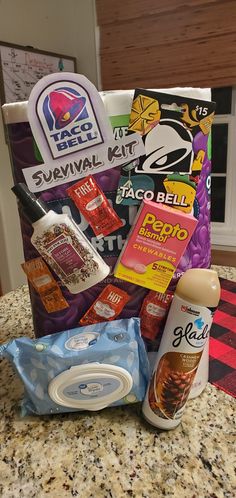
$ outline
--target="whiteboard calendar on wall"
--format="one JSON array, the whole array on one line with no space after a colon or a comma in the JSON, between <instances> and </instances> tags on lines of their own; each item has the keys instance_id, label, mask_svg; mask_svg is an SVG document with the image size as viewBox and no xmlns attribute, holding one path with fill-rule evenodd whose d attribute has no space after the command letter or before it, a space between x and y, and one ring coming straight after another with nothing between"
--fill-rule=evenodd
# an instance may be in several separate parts
<instances>
[{"instance_id":1,"label":"whiteboard calendar on wall","mask_svg":"<svg viewBox=\"0 0 236 498\"><path fill-rule=\"evenodd\" d=\"M40 78L51 73L63 71L76 72L76 58L37 50L30 47L26 47L0 42L0 96L1 104L27 100L32 88Z\"/></svg>"}]
</instances>

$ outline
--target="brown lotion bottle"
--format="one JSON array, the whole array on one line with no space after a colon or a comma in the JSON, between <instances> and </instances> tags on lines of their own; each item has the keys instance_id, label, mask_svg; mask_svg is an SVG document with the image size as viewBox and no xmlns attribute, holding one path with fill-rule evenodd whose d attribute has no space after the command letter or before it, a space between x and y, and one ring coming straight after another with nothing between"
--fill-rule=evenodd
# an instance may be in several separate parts
<instances>
[{"instance_id":1,"label":"brown lotion bottle","mask_svg":"<svg viewBox=\"0 0 236 498\"><path fill-rule=\"evenodd\" d=\"M201 357L205 344L208 339L214 311L218 305L220 297L220 284L216 271L204 269L191 269L186 271L177 284L176 291L170 309L166 323L152 376L143 405L143 416L153 425L162 429L173 429L179 425L190 391Z\"/></svg>"},{"instance_id":2,"label":"brown lotion bottle","mask_svg":"<svg viewBox=\"0 0 236 498\"><path fill-rule=\"evenodd\" d=\"M58 214L53 211L48 209L47 204L42 201L37 199L35 195L31 193L25 184L19 183L12 188L12 190L19 200L21 206L25 215L32 225L34 230L31 241L41 255L50 266L70 292L74 294L81 292L93 286L105 278L109 274L110 268L103 260L83 233L69 217L67 214Z\"/></svg>"}]
</instances>

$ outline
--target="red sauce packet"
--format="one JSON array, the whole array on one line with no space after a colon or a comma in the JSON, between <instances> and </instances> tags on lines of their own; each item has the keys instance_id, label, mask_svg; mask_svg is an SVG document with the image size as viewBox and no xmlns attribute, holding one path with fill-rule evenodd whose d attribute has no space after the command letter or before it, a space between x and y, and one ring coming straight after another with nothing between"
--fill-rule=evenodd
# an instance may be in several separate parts
<instances>
[{"instance_id":1,"label":"red sauce packet","mask_svg":"<svg viewBox=\"0 0 236 498\"><path fill-rule=\"evenodd\" d=\"M36 291L40 296L42 302L45 308L48 313L56 312L69 307L69 306L62 293L60 288L43 259L40 257L33 259L26 262L21 265L23 269L26 274L28 279Z\"/></svg>"},{"instance_id":2,"label":"red sauce packet","mask_svg":"<svg viewBox=\"0 0 236 498\"><path fill-rule=\"evenodd\" d=\"M156 292L151 290L144 299L140 313L141 327L141 335L146 338L150 340L155 340L159 333L161 328L163 325L167 316L170 305L173 297L173 293L169 292L163 293Z\"/></svg>"},{"instance_id":3,"label":"red sauce packet","mask_svg":"<svg viewBox=\"0 0 236 498\"><path fill-rule=\"evenodd\" d=\"M92 175L90 175L68 188L67 192L79 210L92 228L96 237L103 237L115 231L119 228L123 226L122 220L118 216L114 210L110 205L108 200L105 195L96 182Z\"/></svg>"},{"instance_id":4,"label":"red sauce packet","mask_svg":"<svg viewBox=\"0 0 236 498\"><path fill-rule=\"evenodd\" d=\"M80 324L85 325L93 324L95 323L114 320L119 315L126 304L129 301L130 297L126 292L115 286L108 284L104 289L85 314L80 320Z\"/></svg>"}]
</instances>

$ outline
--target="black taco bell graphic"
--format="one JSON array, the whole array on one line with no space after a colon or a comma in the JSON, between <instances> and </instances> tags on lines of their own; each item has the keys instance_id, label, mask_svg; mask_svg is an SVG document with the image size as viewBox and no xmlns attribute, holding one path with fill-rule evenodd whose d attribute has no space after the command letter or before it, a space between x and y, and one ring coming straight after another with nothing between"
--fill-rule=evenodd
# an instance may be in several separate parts
<instances>
[{"instance_id":1,"label":"black taco bell graphic","mask_svg":"<svg viewBox=\"0 0 236 498\"><path fill-rule=\"evenodd\" d=\"M145 146L146 156L139 166L137 166L135 173L159 174L179 172L177 173L187 174L191 173L191 168L194 155L192 145L193 138L191 133L181 122L171 119L161 119L159 123L145 136Z\"/></svg>"}]
</instances>

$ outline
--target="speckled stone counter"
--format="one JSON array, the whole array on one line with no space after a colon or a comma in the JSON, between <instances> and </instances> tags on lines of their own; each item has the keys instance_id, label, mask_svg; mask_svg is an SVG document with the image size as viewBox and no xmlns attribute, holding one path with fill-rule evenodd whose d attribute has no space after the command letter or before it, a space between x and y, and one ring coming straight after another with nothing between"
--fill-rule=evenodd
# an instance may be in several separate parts
<instances>
[{"instance_id":1,"label":"speckled stone counter","mask_svg":"<svg viewBox=\"0 0 236 498\"><path fill-rule=\"evenodd\" d=\"M23 390L20 382L7 361L3 360L0 366L1 377L0 394L1 417L0 422L0 495L4 498L19 498L23 497L36 498L65 498L70 497L89 498L121 498L125 497L144 498L174 497L179 498L232 498L236 496L235 461L235 434L234 430L235 410L235 402L230 396L210 385L200 397L189 402L180 426L175 431L163 432L157 431L146 423L140 415L140 405L104 410L103 412L20 418L18 404ZM0 342L4 342L16 336L33 335L31 314L27 287L23 286L0 299ZM225 267L218 269L220 275L229 279L236 280L236 269Z\"/></svg>"}]
</instances>

